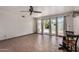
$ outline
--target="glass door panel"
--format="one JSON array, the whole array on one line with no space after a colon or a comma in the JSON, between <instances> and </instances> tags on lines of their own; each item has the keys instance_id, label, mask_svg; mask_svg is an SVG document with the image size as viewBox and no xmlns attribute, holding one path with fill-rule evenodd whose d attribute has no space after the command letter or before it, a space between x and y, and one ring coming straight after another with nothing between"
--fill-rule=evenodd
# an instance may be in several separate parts
<instances>
[{"instance_id":1,"label":"glass door panel","mask_svg":"<svg viewBox=\"0 0 79 59\"><path fill-rule=\"evenodd\" d=\"M58 29L58 35L64 35L64 17L60 16L62 17L58 17L57 19Z\"/></svg>"},{"instance_id":2,"label":"glass door panel","mask_svg":"<svg viewBox=\"0 0 79 59\"><path fill-rule=\"evenodd\" d=\"M41 20L37 20L37 33L42 33L42 29L41 22L42 24Z\"/></svg>"},{"instance_id":3,"label":"glass door panel","mask_svg":"<svg viewBox=\"0 0 79 59\"><path fill-rule=\"evenodd\" d=\"M54 18L43 20L37 20L37 33L49 34L56 35L64 35L64 17L62 16Z\"/></svg>"},{"instance_id":4,"label":"glass door panel","mask_svg":"<svg viewBox=\"0 0 79 59\"><path fill-rule=\"evenodd\" d=\"M51 33L52 35L56 35L56 18L52 18L54 19L51 19Z\"/></svg>"},{"instance_id":5,"label":"glass door panel","mask_svg":"<svg viewBox=\"0 0 79 59\"><path fill-rule=\"evenodd\" d=\"M43 33L45 34L49 34L50 25L49 24L49 20L43 20Z\"/></svg>"}]
</instances>

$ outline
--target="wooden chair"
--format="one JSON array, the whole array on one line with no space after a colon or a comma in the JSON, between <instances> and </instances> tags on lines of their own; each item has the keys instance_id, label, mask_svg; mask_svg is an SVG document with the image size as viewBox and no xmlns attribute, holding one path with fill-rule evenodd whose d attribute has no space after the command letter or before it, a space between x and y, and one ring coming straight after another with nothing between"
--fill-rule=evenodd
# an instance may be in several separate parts
<instances>
[{"instance_id":1,"label":"wooden chair","mask_svg":"<svg viewBox=\"0 0 79 59\"><path fill-rule=\"evenodd\" d=\"M78 35L74 35L74 32L68 31L66 31L66 37L63 41L63 42L69 51L73 51L73 47L75 52L76 50L77 52L77 43L79 35L78 37Z\"/></svg>"},{"instance_id":2,"label":"wooden chair","mask_svg":"<svg viewBox=\"0 0 79 59\"><path fill-rule=\"evenodd\" d=\"M68 40L68 44L72 52L73 51L75 51L76 53L77 49L77 43L79 36L79 35L68 35L69 38L71 38L71 40ZM72 38L73 38L73 39L72 40ZM73 50L73 49L74 49L75 50Z\"/></svg>"}]
</instances>

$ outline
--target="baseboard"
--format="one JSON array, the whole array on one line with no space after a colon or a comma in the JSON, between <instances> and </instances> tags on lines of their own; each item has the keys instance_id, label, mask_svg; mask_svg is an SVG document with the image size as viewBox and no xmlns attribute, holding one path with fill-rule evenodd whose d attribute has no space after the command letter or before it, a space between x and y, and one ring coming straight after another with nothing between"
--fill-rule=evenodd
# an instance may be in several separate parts
<instances>
[{"instance_id":1,"label":"baseboard","mask_svg":"<svg viewBox=\"0 0 79 59\"><path fill-rule=\"evenodd\" d=\"M23 35L14 37L1 40L0 41L3 41L16 38L20 37L27 36L35 34L36 33L31 33L29 34Z\"/></svg>"}]
</instances>

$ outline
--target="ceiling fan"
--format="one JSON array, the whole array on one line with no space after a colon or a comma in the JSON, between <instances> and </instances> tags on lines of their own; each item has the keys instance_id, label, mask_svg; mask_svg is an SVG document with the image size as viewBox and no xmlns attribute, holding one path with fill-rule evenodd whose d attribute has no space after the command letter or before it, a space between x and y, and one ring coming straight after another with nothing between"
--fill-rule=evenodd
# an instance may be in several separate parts
<instances>
[{"instance_id":1,"label":"ceiling fan","mask_svg":"<svg viewBox=\"0 0 79 59\"><path fill-rule=\"evenodd\" d=\"M29 11L20 11L23 12L30 12L30 15L32 15L32 13L43 13L40 11L35 11L33 6L30 6Z\"/></svg>"}]
</instances>

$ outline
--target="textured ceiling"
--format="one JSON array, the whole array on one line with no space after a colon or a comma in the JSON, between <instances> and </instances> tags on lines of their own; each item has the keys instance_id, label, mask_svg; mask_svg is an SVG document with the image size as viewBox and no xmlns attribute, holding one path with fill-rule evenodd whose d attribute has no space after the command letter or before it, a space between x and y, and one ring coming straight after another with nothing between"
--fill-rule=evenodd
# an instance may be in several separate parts
<instances>
[{"instance_id":1,"label":"textured ceiling","mask_svg":"<svg viewBox=\"0 0 79 59\"><path fill-rule=\"evenodd\" d=\"M79 10L79 6L34 6L34 10L38 11L36 10L43 12L41 13L34 13L30 16L36 17L39 17L47 15L51 15L58 14L70 11L75 10ZM22 11L28 11L29 10L29 6L0 6L0 11L5 11L6 12L7 11L16 13ZM29 12L23 12L27 14Z\"/></svg>"},{"instance_id":2,"label":"textured ceiling","mask_svg":"<svg viewBox=\"0 0 79 59\"><path fill-rule=\"evenodd\" d=\"M40 14L36 14L33 16L38 17L48 15L53 15L63 13L76 10L79 10L79 7L77 6L78 7L74 6L76 7L72 6L40 6L38 7L37 5L36 9L42 11L42 13Z\"/></svg>"}]
</instances>

